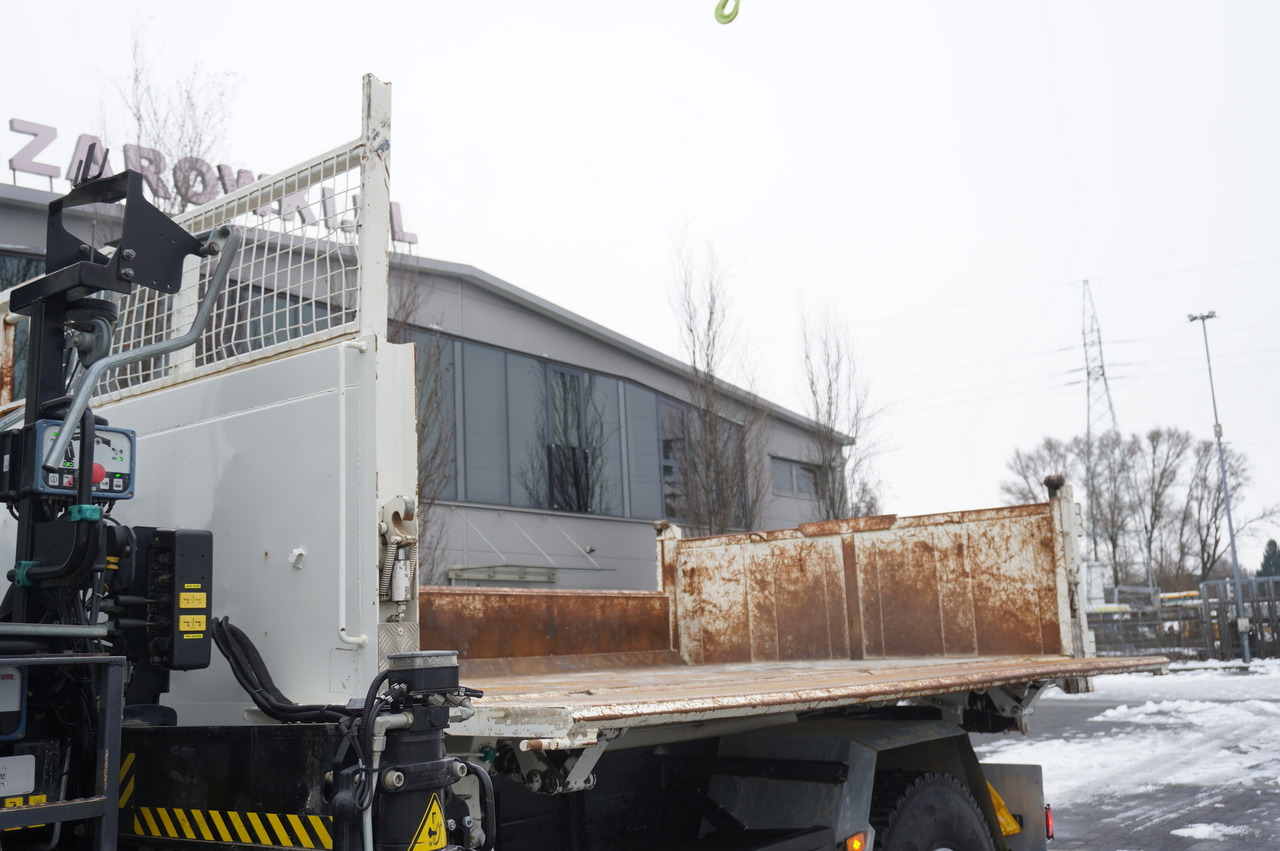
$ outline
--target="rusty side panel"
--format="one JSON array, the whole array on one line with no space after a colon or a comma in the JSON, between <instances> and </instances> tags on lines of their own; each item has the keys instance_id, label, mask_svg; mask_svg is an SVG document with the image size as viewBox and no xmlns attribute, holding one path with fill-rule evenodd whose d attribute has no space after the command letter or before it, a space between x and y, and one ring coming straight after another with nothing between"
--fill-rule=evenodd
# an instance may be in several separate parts
<instances>
[{"instance_id":1,"label":"rusty side panel","mask_svg":"<svg viewBox=\"0 0 1280 851\"><path fill-rule=\"evenodd\" d=\"M583 654L660 652L670 650L670 604L667 595L657 592L533 591L510 589L431 587L420 590L420 647L428 649L457 649L464 658L534 657Z\"/></svg>"},{"instance_id":2,"label":"rusty side panel","mask_svg":"<svg viewBox=\"0 0 1280 851\"><path fill-rule=\"evenodd\" d=\"M756 557L750 559L748 565L750 587L749 592L749 633L750 658L754 660L779 659L779 645L780 633L785 631L785 627L778 621L779 594L789 593L788 578L782 571L772 571L768 555L763 558L757 553ZM768 547L770 553L776 548Z\"/></svg>"},{"instance_id":3,"label":"rusty side panel","mask_svg":"<svg viewBox=\"0 0 1280 851\"><path fill-rule=\"evenodd\" d=\"M750 662L749 631L748 572L742 569L747 554L742 543L734 543L721 548L707 551L711 557L704 559L682 553L681 565L683 586L698 593L681 594L681 606L696 605L700 609L702 661L706 663Z\"/></svg>"},{"instance_id":4,"label":"rusty side panel","mask_svg":"<svg viewBox=\"0 0 1280 851\"><path fill-rule=\"evenodd\" d=\"M845 593L850 658L855 659L865 658L866 654L865 648L863 620L858 569L857 548L852 534L841 537L842 562Z\"/></svg>"},{"instance_id":5,"label":"rusty side panel","mask_svg":"<svg viewBox=\"0 0 1280 851\"><path fill-rule=\"evenodd\" d=\"M837 537L829 537L823 541L814 543L815 547L822 546L826 551L820 561L822 589L825 595L825 607L830 645L830 658L851 659L850 619L845 588L844 562L842 540Z\"/></svg>"},{"instance_id":6,"label":"rusty side panel","mask_svg":"<svg viewBox=\"0 0 1280 851\"><path fill-rule=\"evenodd\" d=\"M1059 554L1054 526L1051 517L1041 518L1038 524L1039 540L1034 553L1037 602L1041 620L1041 646L1044 653L1071 653L1071 644L1063 645L1059 606L1056 564Z\"/></svg>"},{"instance_id":7,"label":"rusty side panel","mask_svg":"<svg viewBox=\"0 0 1280 851\"><path fill-rule=\"evenodd\" d=\"M884 636L884 654L909 657L943 655L942 627L935 550L929 530L907 529L880 544L881 598L880 604Z\"/></svg>"},{"instance_id":8,"label":"rusty side panel","mask_svg":"<svg viewBox=\"0 0 1280 851\"><path fill-rule=\"evenodd\" d=\"M843 561L839 540L777 535L754 542L746 536L731 536L720 547L681 547L679 559L680 583L678 592L680 647L686 660L696 663L848 658L849 644Z\"/></svg>"},{"instance_id":9,"label":"rusty side panel","mask_svg":"<svg viewBox=\"0 0 1280 851\"><path fill-rule=\"evenodd\" d=\"M948 655L972 655L978 653L977 632L973 580L966 549L966 534L963 528L948 526L937 530L934 536L944 653Z\"/></svg>"},{"instance_id":10,"label":"rusty side panel","mask_svg":"<svg viewBox=\"0 0 1280 851\"><path fill-rule=\"evenodd\" d=\"M885 639L882 609L882 590L880 578L880 542L888 538L886 534L874 533L854 537L853 542L857 550L857 556L864 637L865 658L879 658L885 655Z\"/></svg>"},{"instance_id":11,"label":"rusty side panel","mask_svg":"<svg viewBox=\"0 0 1280 851\"><path fill-rule=\"evenodd\" d=\"M834 560L836 554L812 539L789 542L788 546L769 547L767 562L754 564L755 570L772 570L777 578L775 599L777 610L778 660L789 660L847 657L843 648L837 655L832 637L832 619L844 617L842 604L838 612L831 612L826 591L827 564Z\"/></svg>"},{"instance_id":12,"label":"rusty side panel","mask_svg":"<svg viewBox=\"0 0 1280 851\"><path fill-rule=\"evenodd\" d=\"M682 652L690 662L949 656L1063 652L1058 586L1061 571L1050 504L1040 504L902 518L889 516L806 524L795 534L737 535L678 542L681 582L677 595Z\"/></svg>"},{"instance_id":13,"label":"rusty side panel","mask_svg":"<svg viewBox=\"0 0 1280 851\"><path fill-rule=\"evenodd\" d=\"M970 568L974 581L975 619L979 654L1011 655L1044 652L1040 602L1041 578L1036 576L1035 550L1040 546L1042 518L1031 517L1000 521L988 521L967 524Z\"/></svg>"}]
</instances>

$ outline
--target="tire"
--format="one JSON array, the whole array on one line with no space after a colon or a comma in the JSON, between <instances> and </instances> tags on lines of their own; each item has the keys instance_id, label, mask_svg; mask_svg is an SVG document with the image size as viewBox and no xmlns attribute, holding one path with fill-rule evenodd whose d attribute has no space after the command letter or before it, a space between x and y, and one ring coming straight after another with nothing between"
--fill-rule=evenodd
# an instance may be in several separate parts
<instances>
[{"instance_id":1,"label":"tire","mask_svg":"<svg viewBox=\"0 0 1280 851\"><path fill-rule=\"evenodd\" d=\"M874 851L995 851L995 843L983 813L964 785L949 775L937 773L894 771L877 774L869 821L875 830Z\"/></svg>"}]
</instances>

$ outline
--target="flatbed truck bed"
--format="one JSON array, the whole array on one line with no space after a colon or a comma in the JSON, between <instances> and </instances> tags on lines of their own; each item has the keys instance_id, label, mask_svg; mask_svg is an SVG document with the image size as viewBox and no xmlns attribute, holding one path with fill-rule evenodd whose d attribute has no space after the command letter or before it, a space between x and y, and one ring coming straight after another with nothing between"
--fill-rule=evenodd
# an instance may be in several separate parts
<instances>
[{"instance_id":1,"label":"flatbed truck bed","mask_svg":"<svg viewBox=\"0 0 1280 851\"><path fill-rule=\"evenodd\" d=\"M465 676L466 685L484 691L484 698L475 701L477 716L450 728L451 734L516 739L550 749L587 747L596 744L602 733L731 719L756 718L907 700L1037 681L1076 679L1111 673L1164 672L1169 664L1163 657L1077 658L1062 656L988 657L964 658L891 658L868 660L829 660L601 668L514 676Z\"/></svg>"}]
</instances>

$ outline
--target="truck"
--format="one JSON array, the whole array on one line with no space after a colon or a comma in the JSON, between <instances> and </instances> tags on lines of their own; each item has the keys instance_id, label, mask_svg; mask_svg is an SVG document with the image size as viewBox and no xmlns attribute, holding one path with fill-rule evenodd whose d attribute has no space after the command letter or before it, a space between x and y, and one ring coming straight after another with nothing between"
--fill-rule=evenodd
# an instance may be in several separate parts
<instances>
[{"instance_id":1,"label":"truck","mask_svg":"<svg viewBox=\"0 0 1280 851\"><path fill-rule=\"evenodd\" d=\"M366 851L570 849L1043 850L1053 833L1039 766L980 764L967 733L1026 730L1044 690L1085 691L1098 674L1165 670L1163 657L1096 658L1078 599L1080 521L1069 486L1054 480L1046 503L913 517L866 517L701 538L658 520L652 588L625 592L419 585L414 349L388 340L390 88L366 76L361 136L288 171L250 183L170 220L148 202L140 173L96 174L91 151L71 193L49 205L46 275L4 293L0 488L15 520L0 529L15 555L0 619L0 828L10 849L191 849L260 847Z\"/></svg>"}]
</instances>

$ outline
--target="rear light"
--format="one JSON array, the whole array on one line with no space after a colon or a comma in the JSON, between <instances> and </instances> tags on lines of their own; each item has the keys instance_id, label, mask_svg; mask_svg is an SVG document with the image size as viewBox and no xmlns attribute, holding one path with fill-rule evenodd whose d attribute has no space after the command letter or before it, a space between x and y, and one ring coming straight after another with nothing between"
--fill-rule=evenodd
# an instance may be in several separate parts
<instances>
[{"instance_id":1,"label":"rear light","mask_svg":"<svg viewBox=\"0 0 1280 851\"><path fill-rule=\"evenodd\" d=\"M1051 807L1046 804L1045 807L1045 819L1046 839L1054 839L1054 819Z\"/></svg>"},{"instance_id":2,"label":"rear light","mask_svg":"<svg viewBox=\"0 0 1280 851\"><path fill-rule=\"evenodd\" d=\"M841 851L866 851L867 847L866 832L859 832L845 840L840 846Z\"/></svg>"}]
</instances>

